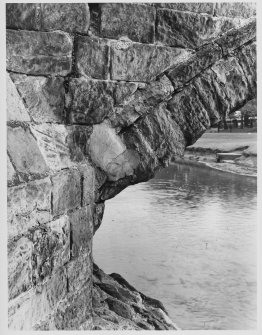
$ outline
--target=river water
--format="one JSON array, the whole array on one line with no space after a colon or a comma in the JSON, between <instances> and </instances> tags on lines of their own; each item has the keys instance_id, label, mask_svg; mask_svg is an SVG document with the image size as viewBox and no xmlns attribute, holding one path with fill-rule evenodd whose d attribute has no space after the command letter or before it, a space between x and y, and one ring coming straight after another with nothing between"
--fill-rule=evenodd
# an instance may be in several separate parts
<instances>
[{"instance_id":1,"label":"river water","mask_svg":"<svg viewBox=\"0 0 262 335\"><path fill-rule=\"evenodd\" d=\"M174 322L183 329L256 329L256 179L217 171L207 168L176 163L162 171L150 181L129 187L113 199L107 201L103 222L94 239L94 261L107 273L115 272L119 273L140 291L163 302Z\"/></svg>"}]
</instances>

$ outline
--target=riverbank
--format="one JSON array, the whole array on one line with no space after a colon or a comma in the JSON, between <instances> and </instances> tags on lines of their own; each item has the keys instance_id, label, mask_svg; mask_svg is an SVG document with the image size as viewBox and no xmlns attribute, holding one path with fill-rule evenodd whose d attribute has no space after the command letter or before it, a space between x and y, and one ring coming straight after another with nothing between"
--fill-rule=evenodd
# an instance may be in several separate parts
<instances>
[{"instance_id":1,"label":"riverbank","mask_svg":"<svg viewBox=\"0 0 262 335\"><path fill-rule=\"evenodd\" d=\"M186 163L209 166L210 167L222 171L248 176L257 177L257 133L206 133L193 145L188 147L185 152L183 159L178 160ZM225 160L218 163L215 156L220 152L223 153L228 153L228 152L241 154L241 156L234 160Z\"/></svg>"}]
</instances>

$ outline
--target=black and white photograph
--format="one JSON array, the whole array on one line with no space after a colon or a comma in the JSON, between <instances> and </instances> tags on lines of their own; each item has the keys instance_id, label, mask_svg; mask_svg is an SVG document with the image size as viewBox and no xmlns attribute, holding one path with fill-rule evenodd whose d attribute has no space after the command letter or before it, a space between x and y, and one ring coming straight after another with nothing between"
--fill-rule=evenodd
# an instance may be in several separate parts
<instances>
[{"instance_id":1,"label":"black and white photograph","mask_svg":"<svg viewBox=\"0 0 262 335\"><path fill-rule=\"evenodd\" d=\"M1 328L7 331L99 331L170 331L174 332L201 331L208 335L217 330L261 334L261 282L260 278L261 220L259 213L259 160L257 154L261 145L258 110L260 96L257 92L258 70L257 35L262 38L257 24L258 2L196 2L64 2L5 2L1 8L3 18L2 49L5 53L2 73L2 132L3 166L7 165L2 184L2 210L6 211L1 234L1 270L1 292Z\"/></svg>"}]
</instances>

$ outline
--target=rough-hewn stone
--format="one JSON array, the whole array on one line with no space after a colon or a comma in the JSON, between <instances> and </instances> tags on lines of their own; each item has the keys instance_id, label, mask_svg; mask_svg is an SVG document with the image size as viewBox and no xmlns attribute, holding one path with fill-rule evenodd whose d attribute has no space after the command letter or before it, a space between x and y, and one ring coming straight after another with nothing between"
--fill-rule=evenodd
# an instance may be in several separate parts
<instances>
[{"instance_id":1,"label":"rough-hewn stone","mask_svg":"<svg viewBox=\"0 0 262 335\"><path fill-rule=\"evenodd\" d=\"M111 44L111 79L115 80L138 81L146 82L154 80L156 77L185 59L190 55L190 52L179 48L171 48L153 45L147 45L135 43L131 43L127 48L117 48L117 42Z\"/></svg>"},{"instance_id":2,"label":"rough-hewn stone","mask_svg":"<svg viewBox=\"0 0 262 335\"><path fill-rule=\"evenodd\" d=\"M220 47L214 44L207 44L202 47L186 61L182 63L170 70L167 74L168 77L172 82L175 90L181 87L187 82L193 78L197 75L201 74L204 70L213 64L222 57L222 53Z\"/></svg>"},{"instance_id":3,"label":"rough-hewn stone","mask_svg":"<svg viewBox=\"0 0 262 335\"><path fill-rule=\"evenodd\" d=\"M158 8L164 8L176 10L181 11L191 12L200 13L213 14L213 11L214 3L210 2L198 2L186 3L188 2L182 3L184 2L175 3L169 2L171 3L154 3L153 5Z\"/></svg>"},{"instance_id":4,"label":"rough-hewn stone","mask_svg":"<svg viewBox=\"0 0 262 335\"><path fill-rule=\"evenodd\" d=\"M237 17L248 18L252 16L256 15L256 3L248 2L218 2L214 3L214 15L218 16Z\"/></svg>"},{"instance_id":5,"label":"rough-hewn stone","mask_svg":"<svg viewBox=\"0 0 262 335\"><path fill-rule=\"evenodd\" d=\"M125 100L129 98L137 88L136 83L119 83L111 81L91 80L82 77L70 80L69 85L69 91L66 97L66 105L69 112L69 119L70 123L78 123L90 125L100 123L111 113L113 112L113 107L119 105L123 104Z\"/></svg>"},{"instance_id":6,"label":"rough-hewn stone","mask_svg":"<svg viewBox=\"0 0 262 335\"><path fill-rule=\"evenodd\" d=\"M71 256L75 258L77 257L86 250L88 250L91 252L92 239L93 233L93 224L92 219L93 215L91 206L89 205L73 212L69 214L70 225L71 239Z\"/></svg>"},{"instance_id":7,"label":"rough-hewn stone","mask_svg":"<svg viewBox=\"0 0 262 335\"><path fill-rule=\"evenodd\" d=\"M64 121L64 94L65 94L63 85L64 79L60 77L50 78L42 77L38 76L36 77L17 74L12 74L11 77L15 84L28 109L28 111L33 121L38 123L45 122L49 122L60 123Z\"/></svg>"},{"instance_id":8,"label":"rough-hewn stone","mask_svg":"<svg viewBox=\"0 0 262 335\"><path fill-rule=\"evenodd\" d=\"M38 75L52 75L50 76L59 75L64 76L70 73L72 60L72 48L73 44L71 38L68 34L61 31L51 32L18 31L18 30L6 30L6 58L7 62L6 65L8 70L27 74Z\"/></svg>"},{"instance_id":9,"label":"rough-hewn stone","mask_svg":"<svg viewBox=\"0 0 262 335\"><path fill-rule=\"evenodd\" d=\"M87 33L89 27L90 19L89 8L87 3L42 3L41 6L41 30L62 30L67 32L76 33Z\"/></svg>"},{"instance_id":10,"label":"rough-hewn stone","mask_svg":"<svg viewBox=\"0 0 262 335\"><path fill-rule=\"evenodd\" d=\"M98 79L107 79L109 71L109 44L108 40L99 38L83 36L78 36L76 40L75 59L76 65L76 69L79 74Z\"/></svg>"},{"instance_id":11,"label":"rough-hewn stone","mask_svg":"<svg viewBox=\"0 0 262 335\"><path fill-rule=\"evenodd\" d=\"M62 214L70 209L74 209L81 206L81 186L80 175L79 171L75 169L70 170L64 170L57 174L51 178L53 184L52 199L52 211L54 215Z\"/></svg>"},{"instance_id":12,"label":"rough-hewn stone","mask_svg":"<svg viewBox=\"0 0 262 335\"><path fill-rule=\"evenodd\" d=\"M41 26L41 5L36 3L6 3L6 24L7 28L15 29L34 30L39 30Z\"/></svg>"},{"instance_id":13,"label":"rough-hewn stone","mask_svg":"<svg viewBox=\"0 0 262 335\"><path fill-rule=\"evenodd\" d=\"M12 183L13 181L16 177L16 171L15 171L13 166L8 156L7 157L7 178L8 182Z\"/></svg>"},{"instance_id":14,"label":"rough-hewn stone","mask_svg":"<svg viewBox=\"0 0 262 335\"><path fill-rule=\"evenodd\" d=\"M92 167L89 163L85 163L78 166L79 172L80 170L82 185L82 206L85 206L93 203L94 202L95 192L95 170L93 166Z\"/></svg>"},{"instance_id":15,"label":"rough-hewn stone","mask_svg":"<svg viewBox=\"0 0 262 335\"><path fill-rule=\"evenodd\" d=\"M232 29L225 34L223 34L220 38L216 40L216 43L220 46L223 51L225 55L230 53L233 49L234 50L249 41L255 38L256 34L256 21L254 18L246 21L239 27Z\"/></svg>"},{"instance_id":16,"label":"rough-hewn stone","mask_svg":"<svg viewBox=\"0 0 262 335\"><path fill-rule=\"evenodd\" d=\"M22 99L17 91L16 87L10 77L8 73L6 75L6 99L7 117L7 121L30 121L30 118L26 109L23 103Z\"/></svg>"},{"instance_id":17,"label":"rough-hewn stone","mask_svg":"<svg viewBox=\"0 0 262 335\"><path fill-rule=\"evenodd\" d=\"M138 4L124 3L106 3L100 5L101 16L100 19L99 33L104 37L112 38L116 39L122 36L128 36L131 40L143 43L153 43L154 41L155 8L142 5Z\"/></svg>"},{"instance_id":18,"label":"rough-hewn stone","mask_svg":"<svg viewBox=\"0 0 262 335\"><path fill-rule=\"evenodd\" d=\"M10 330L32 330L36 324L41 322L45 318L50 319L55 309L58 302L65 297L67 290L67 286L66 273L64 268L59 268L54 272L52 277L46 282L41 285L41 291L38 287L30 290L11 301L9 307L9 316L8 325ZM49 329L55 329L50 320Z\"/></svg>"},{"instance_id":19,"label":"rough-hewn stone","mask_svg":"<svg viewBox=\"0 0 262 335\"><path fill-rule=\"evenodd\" d=\"M202 15L193 13L162 9L157 11L157 40L163 44L175 47L181 47L194 49L206 43L216 37L220 34L232 28L236 27L236 25L240 23L240 19L222 18L224 17L219 18L207 15Z\"/></svg>"},{"instance_id":20,"label":"rough-hewn stone","mask_svg":"<svg viewBox=\"0 0 262 335\"><path fill-rule=\"evenodd\" d=\"M24 174L28 174L39 175L44 174L49 170L46 164L34 138L28 128L16 127L8 127L7 136L7 149L11 160L17 171Z\"/></svg>"}]
</instances>

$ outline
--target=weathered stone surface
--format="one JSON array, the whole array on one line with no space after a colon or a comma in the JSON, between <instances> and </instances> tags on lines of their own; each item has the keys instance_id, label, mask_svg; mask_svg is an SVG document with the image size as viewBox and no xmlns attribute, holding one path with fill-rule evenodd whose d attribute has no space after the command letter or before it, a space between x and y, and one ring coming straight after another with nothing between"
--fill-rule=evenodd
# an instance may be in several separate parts
<instances>
[{"instance_id":1,"label":"weathered stone surface","mask_svg":"<svg viewBox=\"0 0 262 335\"><path fill-rule=\"evenodd\" d=\"M40 30L41 24L41 8L40 10L41 5L36 3L6 3L6 24L7 28L15 29L34 30Z\"/></svg>"},{"instance_id":2,"label":"weathered stone surface","mask_svg":"<svg viewBox=\"0 0 262 335\"><path fill-rule=\"evenodd\" d=\"M240 23L240 19L223 18L223 17L218 18L207 15L204 15L186 12L175 11L173 10L159 9L157 12L158 23L156 36L158 41L166 45L177 47L191 48L194 49L204 44L213 39L222 33L234 27Z\"/></svg>"},{"instance_id":3,"label":"weathered stone surface","mask_svg":"<svg viewBox=\"0 0 262 335\"><path fill-rule=\"evenodd\" d=\"M235 54L242 69L244 73L249 86L249 92L254 96L256 96L257 88L257 74L256 57L257 59L256 52L256 42L252 42L251 44L246 45L236 52Z\"/></svg>"},{"instance_id":4,"label":"weathered stone surface","mask_svg":"<svg viewBox=\"0 0 262 335\"><path fill-rule=\"evenodd\" d=\"M79 256L86 249L91 251L93 231L93 221L92 223L93 216L92 209L90 205L72 212L68 214L69 216L71 236L71 256L75 258Z\"/></svg>"},{"instance_id":5,"label":"weathered stone surface","mask_svg":"<svg viewBox=\"0 0 262 335\"><path fill-rule=\"evenodd\" d=\"M72 60L72 49L73 45L71 37L66 33L60 31L52 32L43 32L8 30L6 32L6 51L7 69L14 72L36 75L52 75L50 76L59 75L64 76L70 73Z\"/></svg>"},{"instance_id":6,"label":"weathered stone surface","mask_svg":"<svg viewBox=\"0 0 262 335\"><path fill-rule=\"evenodd\" d=\"M29 289L33 285L32 278L32 267L31 260L33 247L33 243L27 237L23 237L16 242L9 244L8 249L8 279L9 299L12 299L21 293Z\"/></svg>"},{"instance_id":7,"label":"weathered stone surface","mask_svg":"<svg viewBox=\"0 0 262 335\"><path fill-rule=\"evenodd\" d=\"M136 152L131 150L127 150L124 144L119 136L117 136L113 128L111 128L108 124L104 123L102 124L94 126L93 132L90 138L89 149L91 157L94 163L104 171L107 173L109 180L117 180L126 176L132 175L134 170L138 164L140 159Z\"/></svg>"},{"instance_id":8,"label":"weathered stone surface","mask_svg":"<svg viewBox=\"0 0 262 335\"><path fill-rule=\"evenodd\" d=\"M256 15L256 3L248 2L218 2L214 3L214 15L218 16L237 17L248 18L252 16Z\"/></svg>"},{"instance_id":9,"label":"weathered stone surface","mask_svg":"<svg viewBox=\"0 0 262 335\"><path fill-rule=\"evenodd\" d=\"M223 52L225 55L229 53L247 42L255 38L256 36L256 22L255 18L246 21L239 27L229 30L227 33L222 35L221 37L216 40L216 43L222 48Z\"/></svg>"},{"instance_id":10,"label":"weathered stone surface","mask_svg":"<svg viewBox=\"0 0 262 335\"><path fill-rule=\"evenodd\" d=\"M21 98L17 91L16 87L10 77L8 73L6 75L6 99L7 117L7 121L30 121L30 118Z\"/></svg>"},{"instance_id":11,"label":"weathered stone surface","mask_svg":"<svg viewBox=\"0 0 262 335\"><path fill-rule=\"evenodd\" d=\"M14 127L8 127L7 136L7 149L11 160L17 171L24 174L28 174L39 175L44 174L49 170L43 158L35 140L28 128L25 129L21 127L12 128Z\"/></svg>"},{"instance_id":12,"label":"weathered stone surface","mask_svg":"<svg viewBox=\"0 0 262 335\"><path fill-rule=\"evenodd\" d=\"M32 280L35 285L40 283L47 277L51 275L53 271L66 263L70 260L70 225L68 216L63 216L58 219L50 222L44 225L41 225L36 229L31 230L29 234L30 238L33 243L32 257L31 261L32 265Z\"/></svg>"},{"instance_id":13,"label":"weathered stone surface","mask_svg":"<svg viewBox=\"0 0 262 335\"><path fill-rule=\"evenodd\" d=\"M76 65L76 69L79 74L98 79L107 79L109 72L109 41L105 39L83 36L78 36L76 41L75 58Z\"/></svg>"},{"instance_id":14,"label":"weathered stone surface","mask_svg":"<svg viewBox=\"0 0 262 335\"><path fill-rule=\"evenodd\" d=\"M89 8L87 3L43 3L41 6L41 13L42 17L41 24L41 30L60 30L73 33L87 33L89 26L90 21L90 17Z\"/></svg>"},{"instance_id":15,"label":"weathered stone surface","mask_svg":"<svg viewBox=\"0 0 262 335\"><path fill-rule=\"evenodd\" d=\"M120 105L134 93L138 86L134 83L120 83L109 81L91 80L81 77L83 78L75 78L70 80L69 85L69 91L66 97L66 105L69 112L69 119L71 123L78 123L90 125L102 122L113 109L114 105Z\"/></svg>"},{"instance_id":16,"label":"weathered stone surface","mask_svg":"<svg viewBox=\"0 0 262 335\"><path fill-rule=\"evenodd\" d=\"M222 57L222 53L220 47L215 44L208 44L203 46L185 62L183 62L172 69L167 73L168 78L171 80L175 90L184 86L185 83L189 81L197 75L201 74L203 71Z\"/></svg>"},{"instance_id":17,"label":"weathered stone surface","mask_svg":"<svg viewBox=\"0 0 262 335\"><path fill-rule=\"evenodd\" d=\"M36 139L39 148L44 158L46 163L51 170L59 170L63 168L67 168L74 165L70 158L70 151L69 147L66 142L67 137L69 133L67 129L64 125L45 124L33 125L30 126L32 132Z\"/></svg>"},{"instance_id":18,"label":"weathered stone surface","mask_svg":"<svg viewBox=\"0 0 262 335\"><path fill-rule=\"evenodd\" d=\"M128 36L131 40L143 43L153 43L154 41L155 8L138 4L124 3L106 3L104 4L100 4L100 10L101 12L99 32L100 32L101 36L116 39L122 36Z\"/></svg>"},{"instance_id":19,"label":"weathered stone surface","mask_svg":"<svg viewBox=\"0 0 262 335\"><path fill-rule=\"evenodd\" d=\"M16 171L15 171L13 166L8 156L7 157L7 178L8 182L12 183L17 177Z\"/></svg>"},{"instance_id":20,"label":"weathered stone surface","mask_svg":"<svg viewBox=\"0 0 262 335\"><path fill-rule=\"evenodd\" d=\"M171 3L154 3L153 5L158 8L166 8L181 11L191 12L200 13L213 14L213 11L214 3L210 2L198 2L186 3L188 2L182 3L184 2L175 3L169 2Z\"/></svg>"},{"instance_id":21,"label":"weathered stone surface","mask_svg":"<svg viewBox=\"0 0 262 335\"><path fill-rule=\"evenodd\" d=\"M94 234L96 231L100 226L102 222L103 215L105 206L106 205L102 202L95 205L93 220L93 228Z\"/></svg>"},{"instance_id":22,"label":"weathered stone surface","mask_svg":"<svg viewBox=\"0 0 262 335\"><path fill-rule=\"evenodd\" d=\"M80 175L79 171L75 169L70 170L64 170L59 173L51 178L53 184L52 199L52 210L54 215L62 214L71 209L74 209L81 206L81 184Z\"/></svg>"},{"instance_id":23,"label":"weathered stone surface","mask_svg":"<svg viewBox=\"0 0 262 335\"><path fill-rule=\"evenodd\" d=\"M37 180L21 185L8 188L8 206L14 215L19 214L23 214L31 212L35 209L44 210L50 210L50 193L51 185L49 177L41 180Z\"/></svg>"},{"instance_id":24,"label":"weathered stone surface","mask_svg":"<svg viewBox=\"0 0 262 335\"><path fill-rule=\"evenodd\" d=\"M11 77L15 84L28 109L28 111L33 121L38 123L45 122L56 122L60 123L64 121L64 95L65 93L63 83L64 83L64 79L60 77L51 78L41 77L40 76L36 77L29 76L16 74L11 74Z\"/></svg>"},{"instance_id":25,"label":"weathered stone surface","mask_svg":"<svg viewBox=\"0 0 262 335\"><path fill-rule=\"evenodd\" d=\"M146 82L154 80L159 75L173 66L185 59L190 55L190 52L179 48L171 48L153 45L146 45L135 43L131 44L126 48L117 48L117 41L111 45L111 79L115 80L138 81Z\"/></svg>"},{"instance_id":26,"label":"weathered stone surface","mask_svg":"<svg viewBox=\"0 0 262 335\"><path fill-rule=\"evenodd\" d=\"M95 170L93 166L92 167L89 163L85 163L78 166L79 172L80 170L82 185L82 206L85 206L93 203L94 202L95 192Z\"/></svg>"},{"instance_id":27,"label":"weathered stone surface","mask_svg":"<svg viewBox=\"0 0 262 335\"><path fill-rule=\"evenodd\" d=\"M34 288L12 300L9 305L9 317L8 324L10 330L32 330L34 326L52 315L57 304L60 300L64 298L67 292L67 286L66 273L64 268L59 268L54 272L52 276L47 282L43 283L40 291L39 288L40 287ZM51 324L48 329L54 329Z\"/></svg>"}]
</instances>

